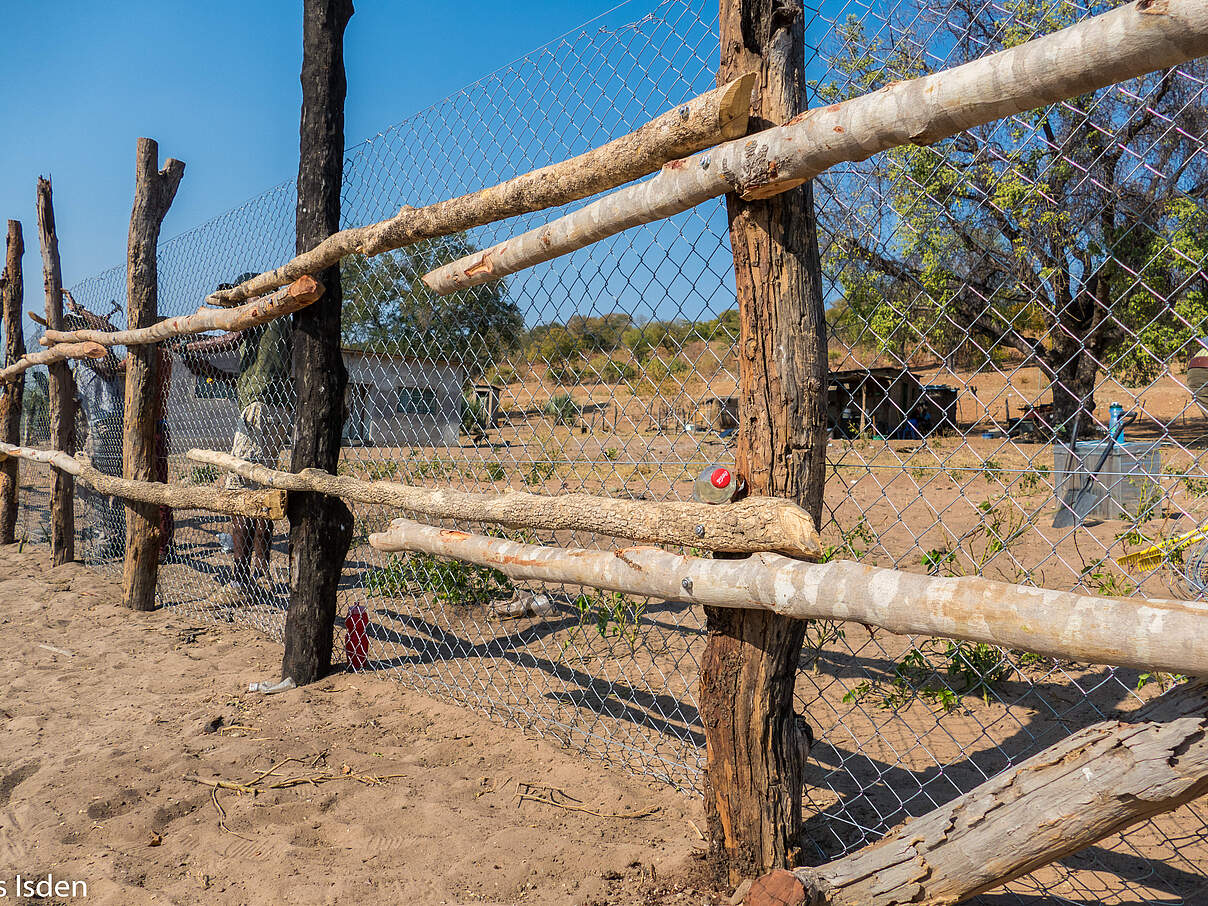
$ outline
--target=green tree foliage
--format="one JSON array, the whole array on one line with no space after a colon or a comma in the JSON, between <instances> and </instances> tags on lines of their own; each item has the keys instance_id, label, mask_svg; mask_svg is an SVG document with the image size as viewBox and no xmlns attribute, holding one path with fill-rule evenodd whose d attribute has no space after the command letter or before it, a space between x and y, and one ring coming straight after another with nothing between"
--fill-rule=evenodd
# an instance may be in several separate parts
<instances>
[{"instance_id":1,"label":"green tree foliage","mask_svg":"<svg viewBox=\"0 0 1208 906\"><path fill-rule=\"evenodd\" d=\"M561 383L580 383L586 380L599 380L615 383L635 379L638 370L633 363L644 364L656 359L673 359L690 343L701 342L727 347L737 343L739 330L738 309L730 309L713 318L693 322L686 319L654 320L638 323L629 314L618 312L596 316L574 315L564 323L552 323L536 326L528 331L525 342L526 356L530 362L547 364L549 379Z\"/></svg>"},{"instance_id":2,"label":"green tree foliage","mask_svg":"<svg viewBox=\"0 0 1208 906\"><path fill-rule=\"evenodd\" d=\"M341 263L341 279L344 297L343 341L348 347L448 362L465 368L468 380L478 380L490 364L519 349L523 334L523 319L517 305L508 298L505 281L498 281L441 297L429 291L420 278L425 272L475 251L462 233L433 241L423 242L375 257L351 256Z\"/></svg>"},{"instance_id":3,"label":"green tree foliage","mask_svg":"<svg viewBox=\"0 0 1208 906\"><path fill-rule=\"evenodd\" d=\"M993 353L1012 350L1043 369L1051 381L1059 418L1068 422L1084 397L1091 403L1100 367L1134 384L1152 381L1176 358L1187 357L1208 323L1208 213L1208 157L1202 145L1208 122L1202 89L1208 66L1196 63L1022 115L925 147L909 146L877 156L853 173L830 176L820 210L832 238L827 263L844 295L829 311L838 336L904 357L924 349L949 359L962 351L984 360ZM908 28L872 31L853 18L842 28L830 80L816 86L824 102L838 101L929 70L920 40L952 48L950 63L978 57L1069 25L1087 13L1075 6L1027 0L985 5L949 0L920 7ZM950 37L935 37L937 23L948 29Z\"/></svg>"}]
</instances>

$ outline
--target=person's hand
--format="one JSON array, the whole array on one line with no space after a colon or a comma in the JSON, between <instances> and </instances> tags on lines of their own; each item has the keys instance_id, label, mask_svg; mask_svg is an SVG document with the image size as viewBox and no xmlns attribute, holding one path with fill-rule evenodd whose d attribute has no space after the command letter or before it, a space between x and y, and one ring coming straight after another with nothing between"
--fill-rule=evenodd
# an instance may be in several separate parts
<instances>
[{"instance_id":1,"label":"person's hand","mask_svg":"<svg viewBox=\"0 0 1208 906\"><path fill-rule=\"evenodd\" d=\"M264 421L265 413L265 407L263 403L259 401L253 401L242 411L241 416L246 426L255 430L260 430Z\"/></svg>"}]
</instances>

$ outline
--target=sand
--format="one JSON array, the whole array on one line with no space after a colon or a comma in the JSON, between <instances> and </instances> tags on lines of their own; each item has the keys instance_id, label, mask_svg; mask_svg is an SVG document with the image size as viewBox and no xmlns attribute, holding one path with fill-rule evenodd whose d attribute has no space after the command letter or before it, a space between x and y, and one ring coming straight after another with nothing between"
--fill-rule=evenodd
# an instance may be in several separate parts
<instances>
[{"instance_id":1,"label":"sand","mask_svg":"<svg viewBox=\"0 0 1208 906\"><path fill-rule=\"evenodd\" d=\"M659 784L646 782L384 679L340 673L304 689L268 696L247 693L249 682L277 677L281 649L251 629L199 623L171 610L139 615L118 607L118 587L78 563L50 570L45 551L0 547L0 733L0 878L11 894L15 875L87 883L87 902L134 904L506 903L565 904L721 902L691 880L700 873L700 801ZM209 786L185 778L247 782L281 764L265 781L330 773L339 779L251 795L220 789L222 823ZM516 799L522 789L609 817ZM350 779L348 773L389 778L376 785ZM85 902L53 896L38 903ZM653 810L649 817L613 817Z\"/></svg>"}]
</instances>

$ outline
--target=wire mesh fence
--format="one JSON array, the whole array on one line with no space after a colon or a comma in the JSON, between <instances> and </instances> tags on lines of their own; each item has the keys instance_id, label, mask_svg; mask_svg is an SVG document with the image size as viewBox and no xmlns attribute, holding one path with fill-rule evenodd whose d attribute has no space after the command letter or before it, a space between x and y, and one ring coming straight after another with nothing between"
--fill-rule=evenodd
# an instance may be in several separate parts
<instances>
[{"instance_id":1,"label":"wire mesh fence","mask_svg":"<svg viewBox=\"0 0 1208 906\"><path fill-rule=\"evenodd\" d=\"M1202 597L1208 549L1208 475L1202 463L1208 426L1208 349L1199 344L1208 310L1208 144L1204 65L1194 64L1021 116L927 147L909 147L826 173L816 184L831 344L826 555L945 575L977 575L1097 594ZM699 472L733 457L738 331L725 210L720 199L489 285L437 299L418 280L431 267L545 222L554 210L376 257L344 261L344 342L349 381L343 473L437 487L686 499ZM419 555L379 555L366 540L398 512L357 504L357 528L340 589L341 608L366 607L365 652L350 632L350 661L686 789L699 789L704 742L694 700L704 621L695 607L586 590L511 582L494 571ZM807 791L809 853L819 861L858 848L1087 724L1129 710L1178 678L1064 662L984 645L902 637L856 625L811 623L796 693L816 732ZM680 0L644 7L635 0L349 150L345 164L343 220L353 226L480 187L586 150L713 86L719 49L713 6ZM830 103L1016 44L1103 9L1066 2L825 3L808 4L810 104ZM231 451L263 464L287 467L292 419L288 331L279 327L171 346L161 463L173 480L215 484L230 480L183 457L190 446ZM162 603L199 616L244 621L280 639L289 592L285 527L177 510L158 589ZM1023 878L982 902L1195 903L1207 898L1208 824L1197 802ZM287 182L160 247L161 312L182 315L218 285L276 265L292 254L295 193ZM92 563L115 567L122 509L92 494L80 506L81 546ZM115 268L73 288L84 307L119 320L126 274ZM45 514L45 484L25 470L26 533L34 541ZM80 429L94 455L106 456L106 413L86 413ZM614 539L564 532L524 536L557 545L609 546ZM41 384L35 376L26 395L27 438L39 441Z\"/></svg>"}]
</instances>

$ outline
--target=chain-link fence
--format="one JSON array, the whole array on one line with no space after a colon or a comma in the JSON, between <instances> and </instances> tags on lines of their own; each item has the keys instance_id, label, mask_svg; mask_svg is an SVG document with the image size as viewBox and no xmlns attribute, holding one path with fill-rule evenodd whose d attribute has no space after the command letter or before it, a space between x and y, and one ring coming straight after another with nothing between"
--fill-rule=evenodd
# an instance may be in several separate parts
<instances>
[{"instance_id":1,"label":"chain-link fence","mask_svg":"<svg viewBox=\"0 0 1208 906\"><path fill-rule=\"evenodd\" d=\"M826 173L817 190L830 328L830 441L825 539L828 555L941 574L974 575L1115 595L1201 597L1208 540L1193 531L1208 520L1208 475L1201 463L1208 431L1208 350L1198 344L1208 312L1208 119L1201 63L1025 114L926 148L908 147ZM702 469L731 459L737 386L735 296L724 204L718 200L486 286L437 299L418 280L430 268L539 224L560 211L534 215L344 265L347 424L342 473L440 487L685 499ZM361 505L341 591L342 608L366 607L368 649L362 666L686 789L698 789L704 746L694 699L704 624L698 608L573 588L516 585L493 571L418 555L384 557L366 543L396 512ZM1066 662L980 645L901 637L859 625L812 622L801 660L798 701L816 729L807 794L809 853L819 860L858 848L1085 725L1131 708L1178 678ZM585 151L714 86L719 44L713 4L671 0L646 9L635 0L349 150L345 163L344 223L357 226ZM831 102L1007 47L1103 10L1064 1L862 4L840 0L810 4L807 34L811 105ZM173 347L161 460L173 480L209 484L227 479L183 457L189 447L215 448L286 468L291 420L287 330L272 329ZM1208 899L1205 807L1197 802L1017 881L981 902L1194 903ZM280 639L288 592L285 528L178 510L159 586L161 602L200 615L245 621ZM278 264L293 253L294 188L289 182L160 247L161 311L184 314L217 285ZM93 495L80 508L81 543L91 562L114 565L122 510ZM115 268L74 288L83 306L120 322L125 272ZM27 535L37 541L46 491L26 486ZM95 455L113 457L101 434L110 412L81 425ZM562 545L613 545L604 537L533 533L526 537ZM27 392L27 432L37 441L39 383Z\"/></svg>"}]
</instances>

